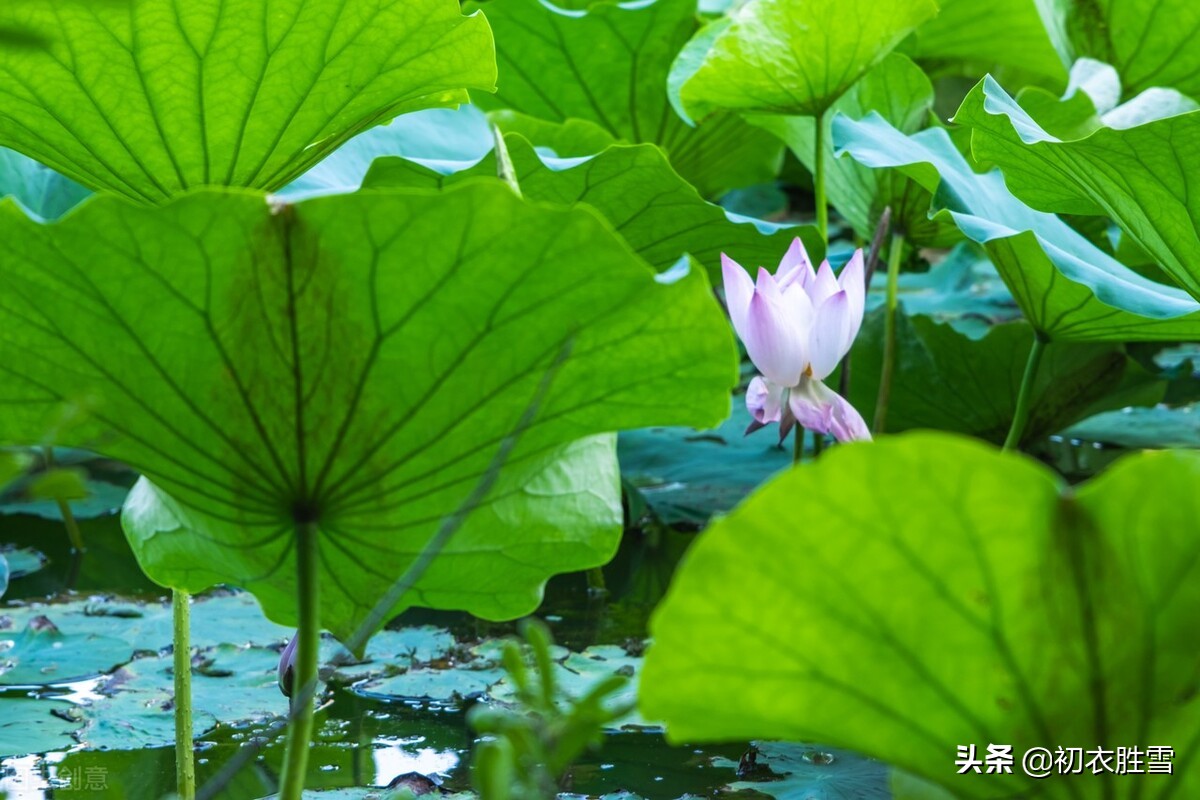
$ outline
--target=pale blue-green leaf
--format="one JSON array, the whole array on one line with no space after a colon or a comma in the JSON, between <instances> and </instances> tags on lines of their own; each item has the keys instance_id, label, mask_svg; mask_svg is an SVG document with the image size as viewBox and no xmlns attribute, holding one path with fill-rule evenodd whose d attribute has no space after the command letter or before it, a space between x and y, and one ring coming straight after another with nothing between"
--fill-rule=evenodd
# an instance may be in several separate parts
<instances>
[{"instance_id":1,"label":"pale blue-green leaf","mask_svg":"<svg viewBox=\"0 0 1200 800\"><path fill-rule=\"evenodd\" d=\"M705 268L714 284L719 283L722 252L751 268L763 265L774 268L797 235L803 238L813 258L823 255L824 246L814 227L777 227L767 232L750 222L737 222L717 206L706 202L693 187L675 173L660 149L650 145L612 145L593 158L563 159L538 154L527 139L509 133L504 137L522 195L531 200L571 207L582 203L600 212L633 249L653 267L662 272L677 264L683 255L691 255ZM367 188L439 188L467 179L496 178L497 168L494 155L454 171L442 171L447 165L397 158L377 159L362 184Z\"/></svg>"},{"instance_id":2,"label":"pale blue-green leaf","mask_svg":"<svg viewBox=\"0 0 1200 800\"><path fill-rule=\"evenodd\" d=\"M972 145L979 157L1000 165L1011 192L1038 209L1060 213L1103 214L1113 218L1125 233L1153 257L1163 270L1195 297L1200 297L1200 236L1194 222L1200 213L1200 110L1144 123L1128 129L1099 128L1080 138L1061 139L1048 133L989 76L969 93L954 119L973 128Z\"/></svg>"},{"instance_id":3,"label":"pale blue-green leaf","mask_svg":"<svg viewBox=\"0 0 1200 800\"><path fill-rule=\"evenodd\" d=\"M1030 209L1011 194L999 172L975 173L943 129L931 129L907 137L874 113L859 121L837 116L834 122L834 137L840 151L871 167L900 169L935 195L934 213L947 214L969 239L983 245L1033 327L1053 339L1076 341L1110 341L1191 339L1200 336L1200 304L1181 290L1156 283L1129 270L1054 215Z\"/></svg>"}]
</instances>

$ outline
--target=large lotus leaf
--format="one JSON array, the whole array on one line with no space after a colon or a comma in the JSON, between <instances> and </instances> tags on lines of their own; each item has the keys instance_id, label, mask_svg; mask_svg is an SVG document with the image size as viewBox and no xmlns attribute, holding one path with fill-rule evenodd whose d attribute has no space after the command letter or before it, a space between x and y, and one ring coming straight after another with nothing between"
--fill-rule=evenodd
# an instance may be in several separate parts
<instances>
[{"instance_id":1,"label":"large lotus leaf","mask_svg":"<svg viewBox=\"0 0 1200 800\"><path fill-rule=\"evenodd\" d=\"M862 239L871 240L884 209L891 207L893 224L913 243L920 246L945 246L958 235L956 227L947 220L929 216L930 193L903 174L890 170L874 170L851 159L836 159L832 137L825 136L823 156L826 162L826 188L829 201ZM925 126L932 110L933 87L923 71L904 55L893 52L834 103L831 110L858 119L874 110L902 132L913 133ZM762 115L751 117L751 121L778 135L807 168L814 169L816 118ZM823 123L829 127L833 120L825 118Z\"/></svg>"},{"instance_id":2,"label":"large lotus leaf","mask_svg":"<svg viewBox=\"0 0 1200 800\"><path fill-rule=\"evenodd\" d=\"M612 146L586 161L541 158L525 138L511 133L504 138L521 192L527 199L568 206L584 203L598 210L642 258L661 271L670 268L685 254L691 255L707 268L715 283L719 278L721 252L748 266L775 266L796 235L801 235L815 257L825 249L813 227L786 229L765 233L752 223L732 221L722 209L703 200L692 186L678 177L659 149L650 145ZM365 188L441 187L462 180L498 174L494 157L489 157L466 169L448 174L404 158L378 158L363 182Z\"/></svg>"},{"instance_id":3,"label":"large lotus leaf","mask_svg":"<svg viewBox=\"0 0 1200 800\"><path fill-rule=\"evenodd\" d=\"M989 76L969 93L955 119L973 128L972 145L978 156L1000 166L1011 191L1035 208L1059 213L1106 214L1169 274L1195 297L1200 298L1200 237L1193 222L1200 214L1200 110L1123 129L1101 128L1079 139L1063 140L1048 133Z\"/></svg>"},{"instance_id":4,"label":"large lotus leaf","mask_svg":"<svg viewBox=\"0 0 1200 800\"><path fill-rule=\"evenodd\" d=\"M1193 96L1200 95L1200 52L1193 46L1195 38L1200 32L1200 6L1190 0L1053 0L1061 9L1062 20L1058 24L1075 54L1095 58L1114 65L1119 70L1126 94L1131 95L1152 87L1171 87Z\"/></svg>"},{"instance_id":5,"label":"large lotus leaf","mask_svg":"<svg viewBox=\"0 0 1200 800\"><path fill-rule=\"evenodd\" d=\"M433 192L370 192L271 208L256 194L208 191L188 196L157 211L107 199L93 201L53 226L32 223L13 207L0 210L6 292L0 306L0 363L5 374L0 440L39 439L49 430L60 445L83 445L132 465L150 480L131 500L130 533L140 561L155 580L194 591L219 581L251 588L273 620L295 621L293 529L304 518L319 526L323 621L335 634L347 635L481 480L524 414L533 414L490 491L408 599L423 606L462 608L489 618L519 616L535 607L542 582L552 573L602 564L616 547L620 517L613 438L601 432L655 424L713 425L727 415L735 362L731 334L702 274L659 279L592 212L534 207L502 186L480 184Z\"/></svg>"},{"instance_id":6,"label":"large lotus leaf","mask_svg":"<svg viewBox=\"0 0 1200 800\"><path fill-rule=\"evenodd\" d=\"M999 64L1016 68L1024 72L1060 81L1066 77L1065 63L1052 38L1053 20L1046 19L1043 14L1052 15L1052 10L1043 0L940 0L938 16L919 27L912 38L910 53L916 58L936 64Z\"/></svg>"},{"instance_id":7,"label":"large lotus leaf","mask_svg":"<svg viewBox=\"0 0 1200 800\"><path fill-rule=\"evenodd\" d=\"M1038 462L963 438L925 432L836 449L815 463L786 472L709 530L689 553L652 625L653 641L641 678L642 712L665 721L672 739L690 741L755 737L825 742L885 760L950 789L957 798L1043 797L1114 798L1189 797L1200 788L1200 773L1187 747L1200 732L1195 695L1200 658L1194 646L1195 620L1200 610L1200 545L1192 522L1200 512L1200 453L1162 452L1131 457L1087 485L1071 488ZM1016 769L1010 774L957 774L952 762L958 745L1011 744L1018 755L1030 747L1112 747L1129 742L1176 747L1175 777L1080 775L1039 781Z\"/></svg>"},{"instance_id":8,"label":"large lotus leaf","mask_svg":"<svg viewBox=\"0 0 1200 800\"><path fill-rule=\"evenodd\" d=\"M752 111L793 115L820 115L917 26L938 13L934 0L897 0L883 4L870 0L749 0L726 16L711 23L685 47L672 70L671 81L683 109L696 120L720 110Z\"/></svg>"},{"instance_id":9,"label":"large lotus leaf","mask_svg":"<svg viewBox=\"0 0 1200 800\"><path fill-rule=\"evenodd\" d=\"M567 10L539 0L491 0L483 6L496 37L499 78L497 95L473 98L484 108L515 111L497 116L502 127L527 135L538 145L552 146L560 156L590 155L613 141L657 144L667 152L675 169L705 196L774 178L781 162L782 148L772 139L731 114L710 119L696 129L689 126L669 107L666 85L672 59L698 27L696 0L653 0L636 4L602 0L579 11Z\"/></svg>"},{"instance_id":10,"label":"large lotus leaf","mask_svg":"<svg viewBox=\"0 0 1200 800\"><path fill-rule=\"evenodd\" d=\"M834 137L839 149L864 164L876 168L898 168L935 195L934 212L948 215L968 238L984 246L1029 321L1048 338L1067 341L1187 340L1200 337L1200 303L1183 291L1153 282L1122 265L1056 216L1031 209L1012 195L999 172L975 173L943 129L930 129L907 137L875 113L857 122L840 115L834 121Z\"/></svg>"},{"instance_id":11,"label":"large lotus leaf","mask_svg":"<svg viewBox=\"0 0 1200 800\"><path fill-rule=\"evenodd\" d=\"M0 48L0 142L33 157L87 186L155 203L200 185L229 185L271 188L281 187L356 133L409 110L465 102L467 88L492 89L496 78L490 30L482 16L463 17L455 0L240 0L223 3L179 3L172 0L137 0L132 3L7 3L0 7L0 26L15 22L48 40L45 48Z\"/></svg>"},{"instance_id":12,"label":"large lotus leaf","mask_svg":"<svg viewBox=\"0 0 1200 800\"><path fill-rule=\"evenodd\" d=\"M922 427L968 434L1002 444L1011 425L1034 331L1022 320L992 326L981 340L971 338L926 316L910 316L902 312L897 315L896 375L893 379L887 420L889 433ZM1103 343L1054 342L1048 345L1032 390L1032 411L1022 441L1034 441L1056 432L1096 412L1133 405L1152 405L1162 399L1166 385L1135 365L1117 346ZM883 314L879 311L868 318L852 352L851 402L870 419L878 395L883 356Z\"/></svg>"}]
</instances>

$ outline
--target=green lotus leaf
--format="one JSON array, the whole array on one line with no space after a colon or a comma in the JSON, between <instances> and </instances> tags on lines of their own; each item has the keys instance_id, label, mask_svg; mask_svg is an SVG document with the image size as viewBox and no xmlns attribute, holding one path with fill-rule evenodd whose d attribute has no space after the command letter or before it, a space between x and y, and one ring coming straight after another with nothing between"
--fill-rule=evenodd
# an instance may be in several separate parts
<instances>
[{"instance_id":1,"label":"green lotus leaf","mask_svg":"<svg viewBox=\"0 0 1200 800\"><path fill-rule=\"evenodd\" d=\"M897 315L896 373L893 381L888 413L888 431L898 432L916 428L937 429L972 435L998 444L1003 443L1012 421L1029 351L1035 335L1029 323L1017 321L992 326L982 338L973 339L926 316L901 313ZM1054 342L1048 346L1032 390L1032 411L1021 441L1037 441L1095 413L1135 405L1151 405L1162 400L1166 385L1135 365L1118 346L1105 343ZM868 417L874 412L883 360L883 313L869 316L852 352L851 402ZM954 387L949 392L933 387Z\"/></svg>"},{"instance_id":2,"label":"green lotus leaf","mask_svg":"<svg viewBox=\"0 0 1200 800\"><path fill-rule=\"evenodd\" d=\"M1193 222L1200 211L1200 110L1139 124L1128 129L1100 128L1079 139L1062 140L1048 133L989 76L968 95L954 119L972 128L972 145L979 157L999 165L1013 194L1036 208L1057 213L1102 214L1111 217L1132 240L1153 257L1163 270L1195 297L1200 298L1200 237Z\"/></svg>"},{"instance_id":3,"label":"green lotus leaf","mask_svg":"<svg viewBox=\"0 0 1200 800\"><path fill-rule=\"evenodd\" d=\"M1200 29L1200 7L1188 0L1038 0L1052 19L1050 29L1066 40L1059 48L1112 64L1119 70L1127 97L1152 87L1170 87L1193 96L1200 96L1200 53L1192 45Z\"/></svg>"},{"instance_id":4,"label":"green lotus leaf","mask_svg":"<svg viewBox=\"0 0 1200 800\"><path fill-rule=\"evenodd\" d=\"M823 742L878 758L947 788L955 797L1144 798L1188 797L1200 787L1200 773L1187 745L1200 734L1195 693L1200 657L1193 645L1195 616L1200 610L1200 541L1192 533L1199 508L1200 453L1166 451L1129 457L1083 487L1070 487L1041 463L960 437L922 432L837 448L814 463L784 473L703 534L686 558L652 624L653 639L641 677L642 713L666 721L669 737L678 741L760 738ZM953 763L958 745L1010 744L1018 756L1031 747L1127 747L1174 746L1174 776L1081 774L1038 781L1017 766L1011 774L960 774Z\"/></svg>"},{"instance_id":5,"label":"green lotus leaf","mask_svg":"<svg viewBox=\"0 0 1200 800\"><path fill-rule=\"evenodd\" d=\"M828 199L861 239L871 240L884 208L891 208L893 224L903 231L909 241L918 246L946 246L960 235L951 221L929 215L931 194L903 174L889 170L873 170L851 159L836 159L832 137L824 138L824 157L826 161L826 187ZM933 87L923 71L904 55L891 53L833 104L832 110L858 120L873 110L906 134L915 133L929 122L933 101ZM816 118L773 115L755 115L749 120L781 137L801 162L812 172L814 165ZM823 123L829 127L831 120L826 118Z\"/></svg>"},{"instance_id":6,"label":"green lotus leaf","mask_svg":"<svg viewBox=\"0 0 1200 800\"><path fill-rule=\"evenodd\" d=\"M751 111L790 115L820 115L915 28L936 15L938 6L931 0L898 0L884 4L867 0L749 0L724 17L709 24L683 49L672 70L671 81L682 108L690 117L700 120L719 110Z\"/></svg>"},{"instance_id":7,"label":"green lotus leaf","mask_svg":"<svg viewBox=\"0 0 1200 800\"><path fill-rule=\"evenodd\" d=\"M666 151L675 169L705 196L775 178L781 162L782 148L770 137L743 122L735 115L721 115L693 129L675 114L668 101L666 83L672 60L698 26L696 0L654 0L637 4L603 0L589 4L585 10L574 11L536 0L491 0L482 6L495 33L500 76L496 96L480 95L473 99L484 108L501 112L496 118L504 130L522 133L539 146L550 146L562 157L591 155L612 142L657 144Z\"/></svg>"},{"instance_id":8,"label":"green lotus leaf","mask_svg":"<svg viewBox=\"0 0 1200 800\"><path fill-rule=\"evenodd\" d=\"M510 133L504 138L523 197L566 207L584 203L600 212L640 256L660 271L668 269L687 253L705 266L715 283L720 277L720 256L723 252L745 264L775 267L795 236L800 235L814 255L825 251L816 230L810 226L763 232L752 223L732 221L722 209L703 200L693 187L676 175L659 149L649 145L616 145L583 162L540 158L529 141ZM376 159L364 180L363 188L442 187L462 180L497 175L494 154L472 166L449 175L400 157Z\"/></svg>"},{"instance_id":9,"label":"green lotus leaf","mask_svg":"<svg viewBox=\"0 0 1200 800\"><path fill-rule=\"evenodd\" d=\"M974 0L939 0L939 16L917 28L912 39L909 54L922 61L941 66L982 64L1001 65L1060 82L1066 78L1065 63L1051 34L1054 29L1053 10L1045 0L991 0L985 3Z\"/></svg>"},{"instance_id":10,"label":"green lotus leaf","mask_svg":"<svg viewBox=\"0 0 1200 800\"><path fill-rule=\"evenodd\" d=\"M998 171L976 174L943 129L930 129L907 137L875 113L857 122L841 115L834 120L833 133L838 149L869 167L899 169L934 195L933 213L947 215L968 238L984 246L1030 324L1051 340L1076 341L1190 340L1200 337L1200 305L1184 291L1151 281L1125 267L1054 215L1033 210L1012 195Z\"/></svg>"},{"instance_id":11,"label":"green lotus leaf","mask_svg":"<svg viewBox=\"0 0 1200 800\"><path fill-rule=\"evenodd\" d=\"M127 502L128 532L143 568L158 582L194 591L220 581L254 591L270 618L288 625L296 620L294 528L303 519L319 528L322 621L335 634L346 637L480 481L524 414L533 413L489 491L406 601L426 606L465 609L485 618L513 617L533 610L549 574L603 564L617 546L621 514L612 430L658 424L714 425L728 414L735 359L729 328L701 273L656 277L592 211L538 208L502 186L476 183L441 192L366 192L271 208L255 193L198 192L155 211L101 197L52 226L30 222L14 206L0 207L6 292L0 303L0 368L5 374L0 442L52 436L56 445L83 446L129 464L148 478Z\"/></svg>"},{"instance_id":12,"label":"green lotus leaf","mask_svg":"<svg viewBox=\"0 0 1200 800\"><path fill-rule=\"evenodd\" d=\"M286 184L354 134L410 110L466 102L466 88L492 90L496 78L491 35L483 16L463 17L454 0L258 0L234 3L178 3L171 0L138 0L133 3L6 3L0 10L0 27L17 23L47 41L44 47L0 48L0 107L0 143L26 154L90 188L116 192L144 202L159 203L192 187L230 185L274 189Z\"/></svg>"}]
</instances>

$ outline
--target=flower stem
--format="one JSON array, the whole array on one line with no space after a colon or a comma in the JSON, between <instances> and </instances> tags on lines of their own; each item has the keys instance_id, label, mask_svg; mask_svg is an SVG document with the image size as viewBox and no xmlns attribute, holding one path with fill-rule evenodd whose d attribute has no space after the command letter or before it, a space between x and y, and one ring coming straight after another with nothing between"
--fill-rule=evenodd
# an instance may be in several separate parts
<instances>
[{"instance_id":1,"label":"flower stem","mask_svg":"<svg viewBox=\"0 0 1200 800\"><path fill-rule=\"evenodd\" d=\"M190 619L190 595L185 591L176 588L172 593L175 744L177 787L177 794L180 800L194 800L196 791L193 736L191 674Z\"/></svg>"},{"instance_id":2,"label":"flower stem","mask_svg":"<svg viewBox=\"0 0 1200 800\"><path fill-rule=\"evenodd\" d=\"M794 429L793 452L793 465L801 463L804 453L804 442L806 429L799 425L795 425Z\"/></svg>"},{"instance_id":3,"label":"flower stem","mask_svg":"<svg viewBox=\"0 0 1200 800\"><path fill-rule=\"evenodd\" d=\"M885 432L891 388L895 368L896 352L896 321L898 306L898 279L905 242L902 232L895 232L892 237L888 260L884 347L882 368L872 431L877 435Z\"/></svg>"},{"instance_id":4,"label":"flower stem","mask_svg":"<svg viewBox=\"0 0 1200 800\"><path fill-rule=\"evenodd\" d=\"M817 226L824 245L828 247L828 209L826 197L826 162L824 149L826 134L826 112L823 111L815 117L815 145L813 179Z\"/></svg>"},{"instance_id":5,"label":"flower stem","mask_svg":"<svg viewBox=\"0 0 1200 800\"><path fill-rule=\"evenodd\" d=\"M1002 449L1008 452L1017 448L1023 436L1030 417L1032 402L1033 388L1047 343L1040 333L1035 335L1021 383L1011 426Z\"/></svg>"},{"instance_id":6,"label":"flower stem","mask_svg":"<svg viewBox=\"0 0 1200 800\"><path fill-rule=\"evenodd\" d=\"M320 627L319 613L318 544L318 531L315 522L298 522L296 527L299 616L298 644L293 694L294 702L301 704L294 711L288 731L285 756L278 800L300 800L303 792L314 717L313 706L317 674Z\"/></svg>"}]
</instances>

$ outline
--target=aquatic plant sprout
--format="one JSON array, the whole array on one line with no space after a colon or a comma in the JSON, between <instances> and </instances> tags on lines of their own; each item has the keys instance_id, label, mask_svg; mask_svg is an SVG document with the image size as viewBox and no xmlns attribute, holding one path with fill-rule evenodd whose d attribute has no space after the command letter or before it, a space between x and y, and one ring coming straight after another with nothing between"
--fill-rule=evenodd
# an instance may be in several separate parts
<instances>
[{"instance_id":1,"label":"aquatic plant sprout","mask_svg":"<svg viewBox=\"0 0 1200 800\"><path fill-rule=\"evenodd\" d=\"M779 423L781 442L796 424L818 433L831 435L841 442L872 439L861 414L844 398L824 383L849 351L862 325L865 302L863 250L857 250L837 277L827 259L815 271L801 240L797 237L787 251L774 275L760 267L756 281L736 262L723 254L722 267L726 300L731 321L760 375L751 380L746 393L746 404L753 418L747 434L773 423Z\"/></svg>"}]
</instances>

